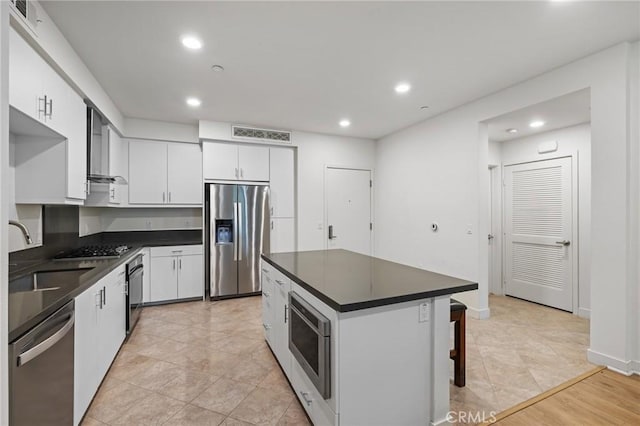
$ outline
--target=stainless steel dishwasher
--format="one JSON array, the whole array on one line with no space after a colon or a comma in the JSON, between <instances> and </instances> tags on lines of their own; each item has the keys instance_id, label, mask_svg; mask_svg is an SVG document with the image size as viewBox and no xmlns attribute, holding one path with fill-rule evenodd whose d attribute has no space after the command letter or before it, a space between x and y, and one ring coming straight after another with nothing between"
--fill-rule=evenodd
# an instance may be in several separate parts
<instances>
[{"instance_id":1,"label":"stainless steel dishwasher","mask_svg":"<svg viewBox=\"0 0 640 426\"><path fill-rule=\"evenodd\" d=\"M9 358L10 402L9 411L11 426L60 425L73 425L74 341L74 302L71 301L44 320L24 335L9 345Z\"/></svg>"}]
</instances>

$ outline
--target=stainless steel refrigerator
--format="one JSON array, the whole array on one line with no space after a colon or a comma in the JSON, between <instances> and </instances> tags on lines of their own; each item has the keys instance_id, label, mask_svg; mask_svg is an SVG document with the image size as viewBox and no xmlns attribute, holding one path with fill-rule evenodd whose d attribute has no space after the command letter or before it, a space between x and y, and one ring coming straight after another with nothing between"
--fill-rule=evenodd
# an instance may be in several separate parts
<instances>
[{"instance_id":1,"label":"stainless steel refrigerator","mask_svg":"<svg viewBox=\"0 0 640 426\"><path fill-rule=\"evenodd\" d=\"M212 299L259 293L261 289L260 280L260 255L268 252L270 243L269 186L263 185L207 184L205 188L205 216L206 236L205 241L207 253L206 272L209 294Z\"/></svg>"}]
</instances>

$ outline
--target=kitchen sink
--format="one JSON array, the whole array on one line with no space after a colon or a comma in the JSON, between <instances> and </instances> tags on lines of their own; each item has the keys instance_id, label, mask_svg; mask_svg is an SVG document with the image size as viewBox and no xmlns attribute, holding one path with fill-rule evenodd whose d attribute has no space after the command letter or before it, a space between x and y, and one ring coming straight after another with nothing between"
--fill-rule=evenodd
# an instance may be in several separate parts
<instances>
[{"instance_id":1,"label":"kitchen sink","mask_svg":"<svg viewBox=\"0 0 640 426\"><path fill-rule=\"evenodd\" d=\"M30 292L41 292L58 290L63 287L67 287L71 284L77 283L79 277L93 268L77 268L79 269L43 271L38 271L20 278L13 280L9 283L9 293Z\"/></svg>"}]
</instances>

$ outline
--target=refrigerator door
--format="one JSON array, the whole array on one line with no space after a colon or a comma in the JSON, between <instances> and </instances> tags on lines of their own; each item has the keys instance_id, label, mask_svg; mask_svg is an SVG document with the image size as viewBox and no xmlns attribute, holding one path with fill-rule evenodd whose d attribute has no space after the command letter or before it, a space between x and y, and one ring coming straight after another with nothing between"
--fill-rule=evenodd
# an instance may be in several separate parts
<instances>
[{"instance_id":1,"label":"refrigerator door","mask_svg":"<svg viewBox=\"0 0 640 426\"><path fill-rule=\"evenodd\" d=\"M237 199L237 185L208 184L209 196L208 229L209 257L210 296L214 298L238 294L238 264L237 260L238 222L236 217L238 200Z\"/></svg>"},{"instance_id":2,"label":"refrigerator door","mask_svg":"<svg viewBox=\"0 0 640 426\"><path fill-rule=\"evenodd\" d=\"M267 253L269 249L270 233L269 220L269 187L262 185L238 185L238 226L239 230L238 251L238 294L245 294L261 292L260 277L260 257L262 253Z\"/></svg>"}]
</instances>

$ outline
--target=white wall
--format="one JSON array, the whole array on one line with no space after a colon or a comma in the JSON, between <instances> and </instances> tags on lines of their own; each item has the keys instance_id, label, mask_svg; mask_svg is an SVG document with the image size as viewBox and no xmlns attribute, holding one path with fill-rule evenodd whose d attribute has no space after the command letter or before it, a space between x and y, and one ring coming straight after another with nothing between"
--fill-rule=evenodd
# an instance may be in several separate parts
<instances>
[{"instance_id":1,"label":"white wall","mask_svg":"<svg viewBox=\"0 0 640 426\"><path fill-rule=\"evenodd\" d=\"M369 139L293 131L292 136L292 146L297 147L297 185L296 189L297 199L297 229L298 251L325 249L324 216L325 212L324 195L324 174L326 165L371 169L374 173L374 194L377 180L374 172L375 158L375 142ZM243 142L231 139L231 124L222 122L200 121L199 128L199 135L201 140L218 140ZM282 146L282 144L270 144L276 146Z\"/></svg>"},{"instance_id":2,"label":"white wall","mask_svg":"<svg viewBox=\"0 0 640 426\"><path fill-rule=\"evenodd\" d=\"M628 79L632 45L623 43L468 104L383 138L378 142L376 160L376 217L378 224L376 236L376 254L382 257L478 281L480 290L461 297L475 310L481 313L488 309L488 253L486 241L488 226L488 140L485 122L494 117L585 88L591 88L592 170L591 346L589 360L629 371L630 347L637 347L631 336L637 324L633 311L639 309L629 301L630 289L637 287L637 272L629 262L636 263L637 257L630 257L639 236L629 231L637 229L637 200L631 199L631 171L638 168L639 157L627 155L639 142L630 138L629 84ZM440 231L432 234L427 225L434 220L440 222ZM465 233L470 223L473 236Z\"/></svg>"},{"instance_id":3,"label":"white wall","mask_svg":"<svg viewBox=\"0 0 640 426\"><path fill-rule=\"evenodd\" d=\"M573 166L577 167L578 183L578 235L574 237L572 243L578 245L578 314L588 317L590 312L590 282L591 240L591 158L590 124L583 124L562 129L555 130L501 143L502 164L506 165L569 156L573 156ZM537 148L539 144L547 141L556 141L558 145L558 151L539 155Z\"/></svg>"},{"instance_id":4,"label":"white wall","mask_svg":"<svg viewBox=\"0 0 640 426\"><path fill-rule=\"evenodd\" d=\"M130 231L162 230L202 229L202 209L198 208L87 208L81 207L79 223L81 236L103 232Z\"/></svg>"},{"instance_id":5,"label":"white wall","mask_svg":"<svg viewBox=\"0 0 640 426\"><path fill-rule=\"evenodd\" d=\"M9 161L5 176L6 200L8 204L8 215L9 219L16 220L26 225L29 231L33 241L33 245L27 245L22 232L16 227L10 226L8 230L8 251L12 252L28 248L42 246L43 234L42 205L15 205L15 151L16 135L9 133Z\"/></svg>"},{"instance_id":6,"label":"white wall","mask_svg":"<svg viewBox=\"0 0 640 426\"><path fill-rule=\"evenodd\" d=\"M636 218L640 217L640 170L637 166L640 162L640 43L635 43L632 49L632 55L629 65L630 70L629 77L630 111L630 135L631 141L630 157L635 157L637 161L635 168L632 168L631 182L635 182L635 188L631 189L632 206L635 206L635 211L632 210L630 216ZM635 365L632 369L638 374L640 374L640 225L637 221L631 225L635 225L635 232L630 233L636 236L636 241L630 245L636 250L635 256L630 257L638 260L635 263L635 269L631 272L635 274L635 298L633 288L629 295L630 304L629 308L636 315L635 327L630 327L630 339L636 341L635 355L631 355L631 359L635 359ZM633 261L629 262L633 265Z\"/></svg>"}]
</instances>

